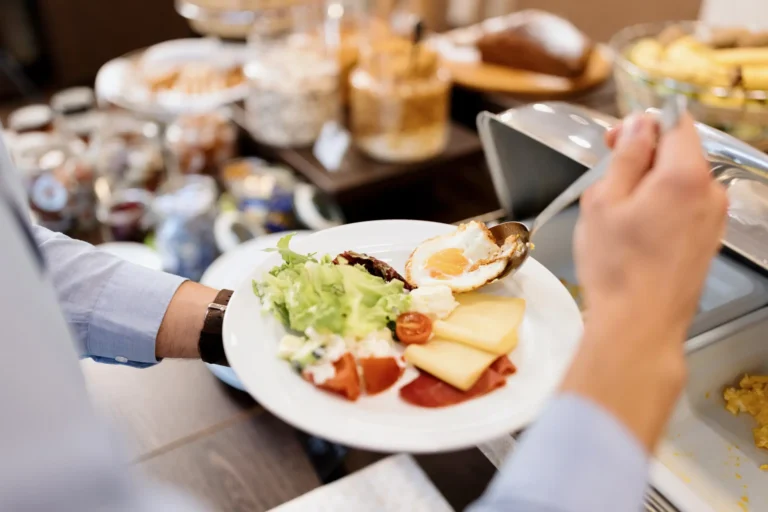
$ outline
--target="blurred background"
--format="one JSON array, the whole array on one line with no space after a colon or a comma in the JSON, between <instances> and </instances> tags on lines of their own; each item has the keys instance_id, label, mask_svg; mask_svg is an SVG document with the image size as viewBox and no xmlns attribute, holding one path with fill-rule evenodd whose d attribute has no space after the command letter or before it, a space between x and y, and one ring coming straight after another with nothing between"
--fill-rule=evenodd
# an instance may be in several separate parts
<instances>
[{"instance_id":1,"label":"blurred background","mask_svg":"<svg viewBox=\"0 0 768 512\"><path fill-rule=\"evenodd\" d=\"M612 116L657 105L672 90L689 95L698 118L762 148L768 140L765 118L768 61L758 53L768 48L768 39L755 21L766 8L759 0L691 0L620 3L609 0L143 0L103 2L92 0L4 0L0 5L0 114L6 143L25 184L34 218L45 226L94 243L131 244L111 248L135 259L139 253L165 269L197 280L216 257L251 239L286 230L318 230L346 222L405 217L453 223L482 214L503 215L486 164L474 121L481 111L499 112L532 102L563 99ZM713 19L732 32L702 34ZM729 62L718 62L710 50L727 48Z\"/></svg>"}]
</instances>

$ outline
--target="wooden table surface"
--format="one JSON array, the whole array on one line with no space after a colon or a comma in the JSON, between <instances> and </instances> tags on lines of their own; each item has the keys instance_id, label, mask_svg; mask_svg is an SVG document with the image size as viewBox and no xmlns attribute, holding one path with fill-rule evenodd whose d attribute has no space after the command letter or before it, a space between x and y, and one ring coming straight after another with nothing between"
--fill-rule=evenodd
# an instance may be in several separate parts
<instances>
[{"instance_id":1,"label":"wooden table surface","mask_svg":"<svg viewBox=\"0 0 768 512\"><path fill-rule=\"evenodd\" d=\"M258 405L246 394L232 389L218 381L200 361L168 360L148 369L137 369L83 361L82 366L93 401L129 444L135 465L151 477L174 486L208 504L211 510L221 512L262 512L291 500L322 484L300 442L301 435ZM480 496L496 469L478 449L455 453L416 457L417 461L455 510L460 510ZM345 472L351 473L377 461L387 455L351 449L345 459Z\"/></svg>"}]
</instances>

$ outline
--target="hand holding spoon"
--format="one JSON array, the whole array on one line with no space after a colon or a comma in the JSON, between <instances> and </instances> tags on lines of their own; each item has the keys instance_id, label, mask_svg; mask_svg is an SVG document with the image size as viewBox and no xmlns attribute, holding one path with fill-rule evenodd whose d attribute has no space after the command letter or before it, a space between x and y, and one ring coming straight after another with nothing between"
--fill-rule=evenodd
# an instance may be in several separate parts
<instances>
[{"instance_id":1,"label":"hand holding spoon","mask_svg":"<svg viewBox=\"0 0 768 512\"><path fill-rule=\"evenodd\" d=\"M511 236L517 236L521 247L510 260L504 272L500 275L499 279L506 277L517 271L528 258L531 248L531 239L537 230L581 196L588 188L604 176L611 162L610 153L575 181L539 214L535 219L530 229L522 223L512 221L499 224L490 228L491 232L496 240L497 244L501 245ZM684 96L676 95L668 97L660 113L661 135L663 135L678 125L679 120L682 114L686 109L686 100Z\"/></svg>"}]
</instances>

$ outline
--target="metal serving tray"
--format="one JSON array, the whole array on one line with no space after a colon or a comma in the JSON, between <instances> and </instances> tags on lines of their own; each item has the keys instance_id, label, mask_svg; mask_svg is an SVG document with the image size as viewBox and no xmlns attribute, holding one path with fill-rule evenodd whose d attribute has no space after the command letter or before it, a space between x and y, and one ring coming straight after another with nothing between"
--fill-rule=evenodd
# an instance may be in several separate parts
<instances>
[{"instance_id":1,"label":"metal serving tray","mask_svg":"<svg viewBox=\"0 0 768 512\"><path fill-rule=\"evenodd\" d=\"M760 465L768 464L768 450L755 448L751 429L756 426L755 420L747 414L733 415L724 408L723 389L736 385L744 373L768 375L768 308L765 308L691 339L686 344L690 375L687 388L676 409L663 442L657 451L656 458L716 511L740 512L768 510L768 472L760 470Z\"/></svg>"},{"instance_id":2,"label":"metal serving tray","mask_svg":"<svg viewBox=\"0 0 768 512\"><path fill-rule=\"evenodd\" d=\"M690 371L689 381L650 471L652 487L646 505L647 510L681 510L687 512L768 510L768 473L759 469L760 464L768 464L768 451L755 449L751 432L755 420L748 416L733 416L724 409L723 388L736 384L744 372L768 372L768 157L740 142L707 126L698 126L714 176L728 188L732 203L728 230L723 244L728 248L715 259L686 346ZM609 151L602 140L605 131L616 119L568 104L555 102L533 104L496 115L482 113L477 122L505 219L524 219L534 216L574 180ZM572 248L573 231L579 212L576 204L552 220L536 234L534 256L560 278L576 285Z\"/></svg>"}]
</instances>

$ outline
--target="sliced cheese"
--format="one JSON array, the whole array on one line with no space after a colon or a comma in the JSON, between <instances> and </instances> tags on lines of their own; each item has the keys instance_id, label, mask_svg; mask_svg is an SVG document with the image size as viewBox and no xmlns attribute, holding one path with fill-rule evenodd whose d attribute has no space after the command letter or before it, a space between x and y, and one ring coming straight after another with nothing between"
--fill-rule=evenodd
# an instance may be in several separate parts
<instances>
[{"instance_id":1,"label":"sliced cheese","mask_svg":"<svg viewBox=\"0 0 768 512\"><path fill-rule=\"evenodd\" d=\"M475 384L482 374L493 362L497 357L496 355L481 351L462 344L438 339L434 339L424 345L409 345L404 352L404 359L418 368L463 391L467 391Z\"/></svg>"},{"instance_id":2,"label":"sliced cheese","mask_svg":"<svg viewBox=\"0 0 768 512\"><path fill-rule=\"evenodd\" d=\"M437 337L461 343L499 356L508 354L517 347L518 339L518 328L522 322L525 310L525 300L518 298L502 297L478 293L470 293L462 295L457 295L457 300L460 304L448 318L434 322L434 332Z\"/></svg>"}]
</instances>

